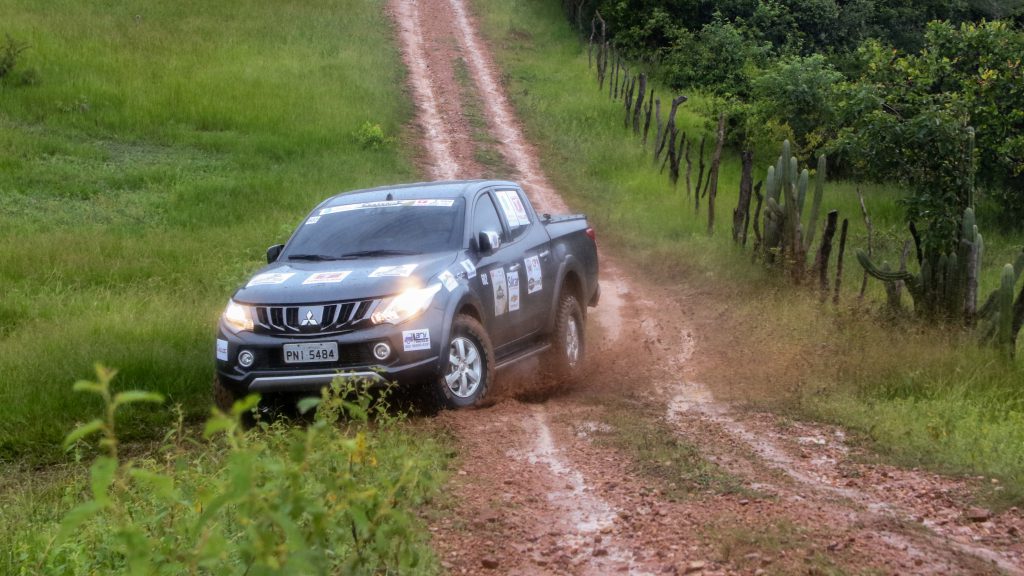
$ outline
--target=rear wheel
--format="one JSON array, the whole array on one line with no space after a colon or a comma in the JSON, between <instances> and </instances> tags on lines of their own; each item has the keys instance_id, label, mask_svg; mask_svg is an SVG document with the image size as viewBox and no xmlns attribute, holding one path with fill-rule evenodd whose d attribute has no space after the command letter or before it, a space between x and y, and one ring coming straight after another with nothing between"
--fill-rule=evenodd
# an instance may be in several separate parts
<instances>
[{"instance_id":1,"label":"rear wheel","mask_svg":"<svg viewBox=\"0 0 1024 576\"><path fill-rule=\"evenodd\" d=\"M572 382L580 375L585 355L585 321L581 306L575 296L565 294L560 298L555 325L555 329L551 339L551 347L547 354L545 364L553 377L564 382Z\"/></svg>"},{"instance_id":2,"label":"rear wheel","mask_svg":"<svg viewBox=\"0 0 1024 576\"><path fill-rule=\"evenodd\" d=\"M458 315L454 320L447 348L441 350L442 355L447 353L447 361L440 377L435 386L439 403L446 408L463 408L477 405L482 402L493 379L494 374L493 347L488 335L481 324L474 318L464 315Z\"/></svg>"}]
</instances>

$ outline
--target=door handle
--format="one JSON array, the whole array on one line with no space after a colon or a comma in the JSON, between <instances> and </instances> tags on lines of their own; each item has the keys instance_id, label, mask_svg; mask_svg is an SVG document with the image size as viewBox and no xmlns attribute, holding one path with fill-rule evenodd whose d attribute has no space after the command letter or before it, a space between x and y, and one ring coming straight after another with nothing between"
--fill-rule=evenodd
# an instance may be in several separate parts
<instances>
[{"instance_id":1,"label":"door handle","mask_svg":"<svg viewBox=\"0 0 1024 576\"><path fill-rule=\"evenodd\" d=\"M520 264L511 265L508 269L509 272L516 272L520 269L521 265Z\"/></svg>"},{"instance_id":2,"label":"door handle","mask_svg":"<svg viewBox=\"0 0 1024 576\"><path fill-rule=\"evenodd\" d=\"M539 256L542 258L546 258L550 256L550 250L545 250L541 252L540 251Z\"/></svg>"}]
</instances>

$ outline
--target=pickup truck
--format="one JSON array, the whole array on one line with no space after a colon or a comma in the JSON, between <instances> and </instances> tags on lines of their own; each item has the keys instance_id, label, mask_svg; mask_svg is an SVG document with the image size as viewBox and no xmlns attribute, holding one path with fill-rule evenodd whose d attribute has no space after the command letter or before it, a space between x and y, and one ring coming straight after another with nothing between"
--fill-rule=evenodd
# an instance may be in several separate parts
<instances>
[{"instance_id":1,"label":"pickup truck","mask_svg":"<svg viewBox=\"0 0 1024 576\"><path fill-rule=\"evenodd\" d=\"M315 392L338 378L356 378L373 383L395 382L401 386L427 386L442 408L463 408L482 402L499 369L530 356L541 355L541 369L555 377L572 380L584 362L586 308L597 305L600 293L595 233L583 215L562 216L538 215L519 185L505 181L449 181L375 188L336 195L322 202L303 220L287 242L267 249L267 264L234 293L220 319L216 339L215 403L225 410L246 393L283 394Z\"/></svg>"}]
</instances>

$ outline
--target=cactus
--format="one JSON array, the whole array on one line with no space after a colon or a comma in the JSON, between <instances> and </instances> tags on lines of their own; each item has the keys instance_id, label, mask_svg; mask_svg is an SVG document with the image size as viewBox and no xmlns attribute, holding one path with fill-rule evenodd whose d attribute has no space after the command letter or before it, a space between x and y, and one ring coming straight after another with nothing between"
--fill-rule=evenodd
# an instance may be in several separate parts
<instances>
[{"instance_id":1,"label":"cactus","mask_svg":"<svg viewBox=\"0 0 1024 576\"><path fill-rule=\"evenodd\" d=\"M916 312L927 317L949 319L965 319L969 325L972 321L976 305L977 283L983 245L982 235L978 233L973 210L968 207L963 214L960 239L957 252L943 253L926 251L922 259L920 273L916 276L908 272L889 273L873 265L865 254L858 252L858 259L869 275L885 282L903 281L912 295Z\"/></svg>"},{"instance_id":2,"label":"cactus","mask_svg":"<svg viewBox=\"0 0 1024 576\"><path fill-rule=\"evenodd\" d=\"M1002 270L1000 286L988 298L979 313L982 319L979 328L979 335L982 342L991 344L1002 350L1008 357L1013 357L1016 346L1016 339L1024 320L1024 285L1015 299L1014 294L1015 285L1024 272L1024 251L1022 251L1013 264L1006 264Z\"/></svg>"},{"instance_id":3,"label":"cactus","mask_svg":"<svg viewBox=\"0 0 1024 576\"><path fill-rule=\"evenodd\" d=\"M799 282L803 277L807 263L807 257L817 226L823 192L825 175L825 155L818 157L817 175L807 227L803 224L806 199L810 185L810 175L807 169L800 170L797 158L791 154L791 143L787 139L782 146L782 152L773 166L769 166L766 179L766 208L764 214L764 257L766 262L774 262L777 254L785 254L784 261L792 266L794 279Z\"/></svg>"}]
</instances>

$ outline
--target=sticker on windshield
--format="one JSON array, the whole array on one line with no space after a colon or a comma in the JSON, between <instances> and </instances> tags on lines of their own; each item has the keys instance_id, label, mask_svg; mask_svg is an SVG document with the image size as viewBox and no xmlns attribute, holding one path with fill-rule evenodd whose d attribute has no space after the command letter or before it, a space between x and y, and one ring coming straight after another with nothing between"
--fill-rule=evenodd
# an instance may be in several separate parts
<instances>
[{"instance_id":1,"label":"sticker on windshield","mask_svg":"<svg viewBox=\"0 0 1024 576\"><path fill-rule=\"evenodd\" d=\"M454 275L450 271L446 270L439 275L439 279L450 293L452 291L459 285Z\"/></svg>"},{"instance_id":2,"label":"sticker on windshield","mask_svg":"<svg viewBox=\"0 0 1024 576\"><path fill-rule=\"evenodd\" d=\"M329 207L320 210L319 216L364 209L399 207L405 207L409 206L418 207L450 207L454 205L454 199L420 199L416 200L392 200L360 203L356 204L349 204Z\"/></svg>"},{"instance_id":3,"label":"sticker on windshield","mask_svg":"<svg viewBox=\"0 0 1024 576\"><path fill-rule=\"evenodd\" d=\"M491 282L493 287L494 307L494 312L495 316L501 315L506 311L507 299L507 289L505 272L503 268L498 268L490 271Z\"/></svg>"},{"instance_id":4,"label":"sticker on windshield","mask_svg":"<svg viewBox=\"0 0 1024 576\"><path fill-rule=\"evenodd\" d=\"M336 271L334 272L320 272L312 274L303 281L303 285L334 283L341 283L352 271Z\"/></svg>"},{"instance_id":5,"label":"sticker on windshield","mask_svg":"<svg viewBox=\"0 0 1024 576\"><path fill-rule=\"evenodd\" d=\"M469 259L465 259L460 262L461 267L465 270L467 279L470 279L476 276L476 269L473 263Z\"/></svg>"},{"instance_id":6,"label":"sticker on windshield","mask_svg":"<svg viewBox=\"0 0 1024 576\"><path fill-rule=\"evenodd\" d=\"M312 216L308 218L305 224L308 225L315 224L319 221L320 217L319 215L315 216Z\"/></svg>"},{"instance_id":7,"label":"sticker on windshield","mask_svg":"<svg viewBox=\"0 0 1024 576\"><path fill-rule=\"evenodd\" d=\"M520 292L519 273L517 271L506 274L507 285L508 289L508 307L510 312L519 310L520 306Z\"/></svg>"},{"instance_id":8,"label":"sticker on windshield","mask_svg":"<svg viewBox=\"0 0 1024 576\"><path fill-rule=\"evenodd\" d=\"M216 359L223 361L228 361L228 343L226 340L218 339L216 341Z\"/></svg>"},{"instance_id":9,"label":"sticker on windshield","mask_svg":"<svg viewBox=\"0 0 1024 576\"><path fill-rule=\"evenodd\" d=\"M525 263L527 279L527 292L530 294L542 290L542 273L538 256L532 256L525 259Z\"/></svg>"},{"instance_id":10,"label":"sticker on windshield","mask_svg":"<svg viewBox=\"0 0 1024 576\"><path fill-rule=\"evenodd\" d=\"M430 336L429 329L418 329L414 330L403 331L403 347L404 351L409 351L426 350L430 348Z\"/></svg>"},{"instance_id":11,"label":"sticker on windshield","mask_svg":"<svg viewBox=\"0 0 1024 576\"><path fill-rule=\"evenodd\" d=\"M245 287L250 287L258 285L271 285L284 283L296 273L287 273L272 272L255 275Z\"/></svg>"},{"instance_id":12,"label":"sticker on windshield","mask_svg":"<svg viewBox=\"0 0 1024 576\"><path fill-rule=\"evenodd\" d=\"M417 264L404 264L406 265L392 266L387 266L379 267L369 274L369 277L373 278L380 277L408 277L412 272L416 268Z\"/></svg>"},{"instance_id":13,"label":"sticker on windshield","mask_svg":"<svg viewBox=\"0 0 1024 576\"><path fill-rule=\"evenodd\" d=\"M481 283L484 287L489 285L488 280L488 276L486 273L482 275L481 274L480 279Z\"/></svg>"}]
</instances>

